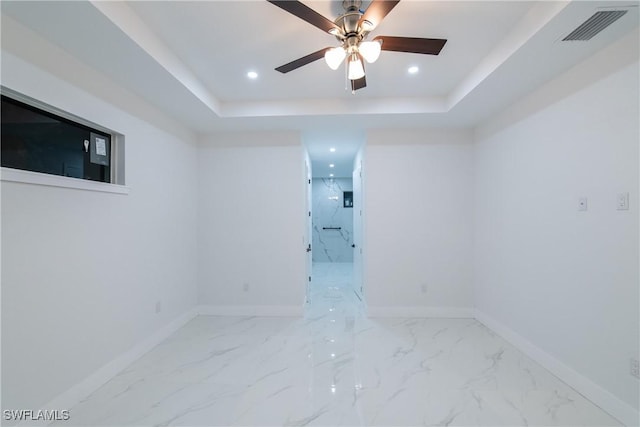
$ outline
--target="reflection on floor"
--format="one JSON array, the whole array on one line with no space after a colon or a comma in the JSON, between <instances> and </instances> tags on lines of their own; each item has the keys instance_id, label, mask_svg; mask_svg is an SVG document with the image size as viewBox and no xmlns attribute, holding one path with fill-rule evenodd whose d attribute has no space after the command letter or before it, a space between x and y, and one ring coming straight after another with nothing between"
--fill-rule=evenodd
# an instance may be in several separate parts
<instances>
[{"instance_id":1,"label":"reflection on floor","mask_svg":"<svg viewBox=\"0 0 640 427\"><path fill-rule=\"evenodd\" d=\"M312 301L304 318L202 316L195 319L71 410L71 420L58 425L249 426L463 426L620 425L615 420L478 322L471 319L367 319L351 287L348 265L324 266L315 268Z\"/></svg>"},{"instance_id":2,"label":"reflection on floor","mask_svg":"<svg viewBox=\"0 0 640 427\"><path fill-rule=\"evenodd\" d=\"M362 303L353 289L353 263L328 263L313 263L312 272L312 282L310 294L310 301L313 303L305 307L305 313L307 317L316 315L327 312L327 304L338 304L343 309L354 315L363 313Z\"/></svg>"}]
</instances>

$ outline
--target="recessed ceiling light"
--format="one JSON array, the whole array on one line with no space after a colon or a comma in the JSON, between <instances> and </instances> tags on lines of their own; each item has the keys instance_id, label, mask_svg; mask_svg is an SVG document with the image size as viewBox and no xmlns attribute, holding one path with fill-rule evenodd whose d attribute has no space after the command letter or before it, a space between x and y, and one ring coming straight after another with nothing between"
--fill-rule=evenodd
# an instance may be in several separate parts
<instances>
[{"instance_id":1,"label":"recessed ceiling light","mask_svg":"<svg viewBox=\"0 0 640 427\"><path fill-rule=\"evenodd\" d=\"M251 71L247 72L247 77L250 79L256 79L258 77L258 73L254 71Z\"/></svg>"},{"instance_id":2,"label":"recessed ceiling light","mask_svg":"<svg viewBox=\"0 0 640 427\"><path fill-rule=\"evenodd\" d=\"M410 74L414 74L418 73L419 69L417 66L412 66L408 68L408 73Z\"/></svg>"},{"instance_id":3,"label":"recessed ceiling light","mask_svg":"<svg viewBox=\"0 0 640 427\"><path fill-rule=\"evenodd\" d=\"M331 152L335 152L337 150L333 147L332 147L328 150Z\"/></svg>"},{"instance_id":4,"label":"recessed ceiling light","mask_svg":"<svg viewBox=\"0 0 640 427\"><path fill-rule=\"evenodd\" d=\"M334 174L332 173L328 175L331 177L334 177Z\"/></svg>"},{"instance_id":5,"label":"recessed ceiling light","mask_svg":"<svg viewBox=\"0 0 640 427\"><path fill-rule=\"evenodd\" d=\"M334 168L336 166L333 164L329 164L330 169L331 168Z\"/></svg>"}]
</instances>

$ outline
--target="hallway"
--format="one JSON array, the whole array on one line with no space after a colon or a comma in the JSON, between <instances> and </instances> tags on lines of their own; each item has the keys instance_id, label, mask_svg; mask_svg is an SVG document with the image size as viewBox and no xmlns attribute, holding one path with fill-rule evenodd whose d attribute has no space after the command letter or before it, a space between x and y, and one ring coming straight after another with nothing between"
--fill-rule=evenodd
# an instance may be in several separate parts
<instances>
[{"instance_id":1,"label":"hallway","mask_svg":"<svg viewBox=\"0 0 640 427\"><path fill-rule=\"evenodd\" d=\"M320 316L329 313L340 313L350 317L363 316L363 308L362 303L354 291L353 286L353 263L349 262L313 262L312 275L313 281L311 286L310 297L311 303L305 307L305 314L306 318Z\"/></svg>"},{"instance_id":2,"label":"hallway","mask_svg":"<svg viewBox=\"0 0 640 427\"><path fill-rule=\"evenodd\" d=\"M619 425L615 420L474 319L367 319L350 283L351 264L315 264L312 302L307 308L304 318L199 316L72 409L70 420L55 425L167 426L222 425L247 426L361 426L365 425L430 426Z\"/></svg>"}]
</instances>

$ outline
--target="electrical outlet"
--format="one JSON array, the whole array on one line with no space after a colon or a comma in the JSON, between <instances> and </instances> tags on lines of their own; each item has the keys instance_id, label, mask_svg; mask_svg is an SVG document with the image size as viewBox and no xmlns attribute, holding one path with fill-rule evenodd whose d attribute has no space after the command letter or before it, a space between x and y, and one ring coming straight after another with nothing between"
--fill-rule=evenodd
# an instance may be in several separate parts
<instances>
[{"instance_id":1,"label":"electrical outlet","mask_svg":"<svg viewBox=\"0 0 640 427\"><path fill-rule=\"evenodd\" d=\"M155 313L157 314L161 312L162 310L162 305L160 300L158 300L155 305Z\"/></svg>"},{"instance_id":2,"label":"electrical outlet","mask_svg":"<svg viewBox=\"0 0 640 427\"><path fill-rule=\"evenodd\" d=\"M629 193L627 192L625 193L619 193L617 196L617 210L629 210Z\"/></svg>"},{"instance_id":3,"label":"electrical outlet","mask_svg":"<svg viewBox=\"0 0 640 427\"><path fill-rule=\"evenodd\" d=\"M640 361L636 359L631 358L630 361L630 374L635 377L639 379L640 379Z\"/></svg>"},{"instance_id":4,"label":"electrical outlet","mask_svg":"<svg viewBox=\"0 0 640 427\"><path fill-rule=\"evenodd\" d=\"M578 211L587 211L588 206L587 201L587 197L580 197L578 200Z\"/></svg>"},{"instance_id":5,"label":"electrical outlet","mask_svg":"<svg viewBox=\"0 0 640 427\"><path fill-rule=\"evenodd\" d=\"M422 283L420 289L421 289L421 293L425 294L426 292L427 294L428 287L426 283Z\"/></svg>"},{"instance_id":6,"label":"electrical outlet","mask_svg":"<svg viewBox=\"0 0 640 427\"><path fill-rule=\"evenodd\" d=\"M244 292L248 292L249 290L249 286L250 288L249 282L244 282L243 285L243 290Z\"/></svg>"}]
</instances>

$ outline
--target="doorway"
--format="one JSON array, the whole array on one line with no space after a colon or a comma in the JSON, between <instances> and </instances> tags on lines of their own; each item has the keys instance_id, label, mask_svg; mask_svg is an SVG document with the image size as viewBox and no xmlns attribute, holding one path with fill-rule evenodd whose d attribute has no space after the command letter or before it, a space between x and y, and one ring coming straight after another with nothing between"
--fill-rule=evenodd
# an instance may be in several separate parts
<instances>
[{"instance_id":1,"label":"doorway","mask_svg":"<svg viewBox=\"0 0 640 427\"><path fill-rule=\"evenodd\" d=\"M306 300L309 305L332 305L339 300L347 305L352 304L358 309L364 305L364 283L362 279L364 247L363 243L362 162L362 148L363 136L359 134L348 143L335 141L335 136L316 135L304 139L311 165L311 178L308 182L307 207L307 229L311 252L307 262L311 264Z\"/></svg>"}]
</instances>

